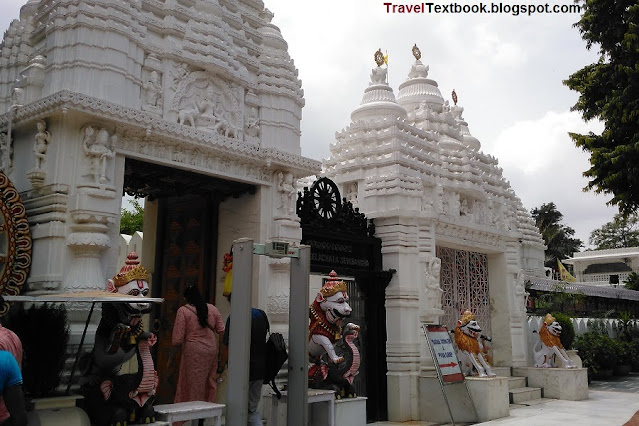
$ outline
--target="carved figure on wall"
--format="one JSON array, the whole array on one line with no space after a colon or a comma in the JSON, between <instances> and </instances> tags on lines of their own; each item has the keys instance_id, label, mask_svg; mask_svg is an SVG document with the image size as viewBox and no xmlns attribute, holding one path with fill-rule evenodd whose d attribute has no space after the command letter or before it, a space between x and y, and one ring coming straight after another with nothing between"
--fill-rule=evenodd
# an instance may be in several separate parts
<instances>
[{"instance_id":1,"label":"carved figure on wall","mask_svg":"<svg viewBox=\"0 0 639 426\"><path fill-rule=\"evenodd\" d=\"M173 77L173 81L171 87L173 91L177 90L179 83L185 79L189 72L189 68L187 63L182 63L175 66L171 73Z\"/></svg>"},{"instance_id":2,"label":"carved figure on wall","mask_svg":"<svg viewBox=\"0 0 639 426\"><path fill-rule=\"evenodd\" d=\"M427 309L441 309L441 299L443 292L440 286L441 264L441 259L433 256L425 265L425 283L426 299Z\"/></svg>"},{"instance_id":3,"label":"carved figure on wall","mask_svg":"<svg viewBox=\"0 0 639 426\"><path fill-rule=\"evenodd\" d=\"M516 275L514 290L514 305L515 315L519 317L523 316L526 312L527 301L529 294L525 288L525 271L521 268Z\"/></svg>"},{"instance_id":4,"label":"carved figure on wall","mask_svg":"<svg viewBox=\"0 0 639 426\"><path fill-rule=\"evenodd\" d=\"M560 358L565 368L577 368L568 355L561 342L560 337L563 328L549 312L545 318L539 331L540 340L536 344L533 349L534 355L535 367L542 368L551 368L556 367L554 357Z\"/></svg>"},{"instance_id":5,"label":"carved figure on wall","mask_svg":"<svg viewBox=\"0 0 639 426\"><path fill-rule=\"evenodd\" d=\"M257 108L253 107L250 110L249 114L246 119L245 124L245 131L246 135L253 137L259 137L260 131L260 126Z\"/></svg>"},{"instance_id":6,"label":"carved figure on wall","mask_svg":"<svg viewBox=\"0 0 639 426\"><path fill-rule=\"evenodd\" d=\"M454 331L455 340L458 350L458 356L463 374L467 376L473 374L473 369L478 372L479 377L496 376L491 367L483 356L484 348L482 341L483 336L481 334L482 330L477 322L473 313L467 310L463 314L461 319L457 321L457 325Z\"/></svg>"},{"instance_id":7,"label":"carved figure on wall","mask_svg":"<svg viewBox=\"0 0 639 426\"><path fill-rule=\"evenodd\" d=\"M288 215L293 212L293 202L295 194L295 187L293 181L293 177L292 173L288 172L281 172L281 170L278 174L278 183L277 190L279 194L279 203L278 208L283 214Z\"/></svg>"},{"instance_id":8,"label":"carved figure on wall","mask_svg":"<svg viewBox=\"0 0 639 426\"><path fill-rule=\"evenodd\" d=\"M47 153L48 144L51 140L51 134L46 129L46 123L42 120L37 121L37 132L35 136L34 147L33 149L35 154L36 159L36 163L35 168L40 169L46 158L46 151Z\"/></svg>"},{"instance_id":9,"label":"carved figure on wall","mask_svg":"<svg viewBox=\"0 0 639 426\"><path fill-rule=\"evenodd\" d=\"M6 133L0 133L0 170L1 170L8 174L12 166L12 160L13 148L10 139Z\"/></svg>"},{"instance_id":10,"label":"carved figure on wall","mask_svg":"<svg viewBox=\"0 0 639 426\"><path fill-rule=\"evenodd\" d=\"M466 198L462 198L460 204L460 216L466 216L470 214L470 211L467 199Z\"/></svg>"},{"instance_id":11,"label":"carved figure on wall","mask_svg":"<svg viewBox=\"0 0 639 426\"><path fill-rule=\"evenodd\" d=\"M162 108L162 87L160 81L159 75L156 71L152 71L149 76L148 80L144 83L143 87L144 91L144 98L147 106L151 107Z\"/></svg>"},{"instance_id":12,"label":"carved figure on wall","mask_svg":"<svg viewBox=\"0 0 639 426\"><path fill-rule=\"evenodd\" d=\"M151 312L151 305L143 300L149 295L148 272L139 262L136 252L130 252L125 264L117 275L107 282L106 290L113 293L141 298L139 303L103 303L102 316L96 332L95 343L92 352L83 357L80 364L83 371L81 382L81 392L85 398L87 411L91 419L91 423L97 425L126 425L126 423L152 423L156 420L153 405L158 384L158 378L150 350L157 340L156 335L143 330L142 315ZM134 356L138 356L138 373L119 374L122 365Z\"/></svg>"},{"instance_id":13,"label":"carved figure on wall","mask_svg":"<svg viewBox=\"0 0 639 426\"><path fill-rule=\"evenodd\" d=\"M178 84L171 104L170 113L175 114L178 123L214 132L222 136L238 139L240 131L244 128L244 121L237 92L239 90L236 86L219 79L212 80L210 74L204 71L197 71L187 74Z\"/></svg>"},{"instance_id":14,"label":"carved figure on wall","mask_svg":"<svg viewBox=\"0 0 639 426\"><path fill-rule=\"evenodd\" d=\"M83 146L85 153L91 164L90 171L94 178L95 183L105 183L109 180L106 177L107 160L115 156L113 145L117 139L116 135L110 136L106 129L100 129L96 131L92 126L87 126L84 131L84 135Z\"/></svg>"},{"instance_id":15,"label":"carved figure on wall","mask_svg":"<svg viewBox=\"0 0 639 426\"><path fill-rule=\"evenodd\" d=\"M349 304L346 283L338 279L336 272L331 270L330 277L318 293L310 309L309 342L309 387L320 389L331 389L336 391L336 397L355 397L356 393L352 385L354 377L358 374L360 359L359 351L353 342L357 338L359 326L349 322L343 329L341 324L351 313L351 308Z\"/></svg>"},{"instance_id":16,"label":"carved figure on wall","mask_svg":"<svg viewBox=\"0 0 639 426\"><path fill-rule=\"evenodd\" d=\"M357 206L358 200L358 183L356 182L352 182L347 184L347 195L346 199L351 202L354 206Z\"/></svg>"}]
</instances>

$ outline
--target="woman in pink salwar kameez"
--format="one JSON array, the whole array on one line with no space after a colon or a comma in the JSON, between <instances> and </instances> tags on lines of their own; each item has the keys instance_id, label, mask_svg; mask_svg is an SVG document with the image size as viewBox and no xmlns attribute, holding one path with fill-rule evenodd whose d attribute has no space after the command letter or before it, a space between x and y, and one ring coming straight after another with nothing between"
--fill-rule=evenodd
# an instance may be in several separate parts
<instances>
[{"instance_id":1,"label":"woman in pink salwar kameez","mask_svg":"<svg viewBox=\"0 0 639 426\"><path fill-rule=\"evenodd\" d=\"M215 376L218 363L218 333L220 338L223 334L225 327L220 313L214 305L206 303L196 286L190 286L185 289L184 296L188 303L178 309L172 335L172 342L173 346L182 345L183 348L177 388L175 396L175 402L199 401L216 402L217 382Z\"/></svg>"}]
</instances>

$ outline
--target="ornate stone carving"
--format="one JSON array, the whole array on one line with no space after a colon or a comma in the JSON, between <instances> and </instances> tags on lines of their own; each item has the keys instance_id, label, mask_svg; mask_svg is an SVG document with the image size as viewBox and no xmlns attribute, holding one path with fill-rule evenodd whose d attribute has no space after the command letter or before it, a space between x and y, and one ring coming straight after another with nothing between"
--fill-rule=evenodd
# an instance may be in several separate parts
<instances>
[{"instance_id":1,"label":"ornate stone carving","mask_svg":"<svg viewBox=\"0 0 639 426\"><path fill-rule=\"evenodd\" d=\"M0 294L18 295L26 280L31 265L32 241L25 207L21 200L19 193L4 173L0 170ZM0 316L4 315L10 307L8 302L3 302L0 306Z\"/></svg>"},{"instance_id":2,"label":"ornate stone carving","mask_svg":"<svg viewBox=\"0 0 639 426\"><path fill-rule=\"evenodd\" d=\"M114 141L119 149L142 153L137 144L146 145L146 155L160 156L155 146L161 141L179 144L183 147L207 147L214 160L220 157L223 152L239 160L258 165L260 169L260 181L270 183L273 177L263 166L269 163L281 165L286 168L299 168L318 174L322 166L320 162L273 148L264 148L236 139L219 138L216 134L164 120L154 114L126 107L88 96L68 91L62 91L38 100L16 111L14 122L18 123L44 117L54 109L71 110L98 114L117 123L119 128L127 128L137 131L153 128L153 140L142 144L143 130L138 139L131 140L124 146L119 145ZM9 126L9 114L0 115L0 130Z\"/></svg>"},{"instance_id":3,"label":"ornate stone carving","mask_svg":"<svg viewBox=\"0 0 639 426\"><path fill-rule=\"evenodd\" d=\"M259 137L260 133L260 121L258 115L258 110L253 106L250 110L248 115L245 120L245 135L252 137Z\"/></svg>"},{"instance_id":4,"label":"ornate stone carving","mask_svg":"<svg viewBox=\"0 0 639 426\"><path fill-rule=\"evenodd\" d=\"M358 182L354 181L356 182L351 182L346 184L345 186L346 192L346 199L353 204L354 208L358 206Z\"/></svg>"},{"instance_id":5,"label":"ornate stone carving","mask_svg":"<svg viewBox=\"0 0 639 426\"><path fill-rule=\"evenodd\" d=\"M103 184L109 181L106 175L107 171L107 160L114 158L114 146L117 142L117 135L111 136L106 129L98 129L91 126L86 126L83 131L84 136L82 144L86 156L90 163L90 174L96 184Z\"/></svg>"},{"instance_id":6,"label":"ornate stone carving","mask_svg":"<svg viewBox=\"0 0 639 426\"><path fill-rule=\"evenodd\" d=\"M144 110L160 114L163 106L163 94L160 76L156 70L150 72L149 76L143 87L143 98L144 102L142 108Z\"/></svg>"},{"instance_id":7,"label":"ornate stone carving","mask_svg":"<svg viewBox=\"0 0 639 426\"><path fill-rule=\"evenodd\" d=\"M12 145L11 140L6 133L0 133L0 170L6 172L4 173L9 173L12 167L12 163L13 149Z\"/></svg>"},{"instance_id":8,"label":"ornate stone carving","mask_svg":"<svg viewBox=\"0 0 639 426\"><path fill-rule=\"evenodd\" d=\"M221 136L238 139L240 130L244 128L242 113L236 87L221 80L211 80L210 75L202 70L191 73L178 83L173 99L171 110L176 115L177 123L211 131Z\"/></svg>"},{"instance_id":9,"label":"ornate stone carving","mask_svg":"<svg viewBox=\"0 0 639 426\"><path fill-rule=\"evenodd\" d=\"M426 312L441 311L441 306L442 304L441 299L443 292L440 286L441 258L433 257L424 263L424 280L425 286L424 286L426 305Z\"/></svg>"},{"instance_id":10,"label":"ornate stone carving","mask_svg":"<svg viewBox=\"0 0 639 426\"><path fill-rule=\"evenodd\" d=\"M279 171L277 174L277 179L278 203L277 209L279 213L288 216L293 214L294 204L294 198L296 190L292 173Z\"/></svg>"},{"instance_id":11,"label":"ornate stone carving","mask_svg":"<svg viewBox=\"0 0 639 426\"><path fill-rule=\"evenodd\" d=\"M46 129L46 122L43 120L39 120L37 123L37 132L35 136L34 147L33 149L35 156L36 161L35 164L36 169L40 169L45 161L47 149L49 144L51 140L51 134Z\"/></svg>"},{"instance_id":12,"label":"ornate stone carving","mask_svg":"<svg viewBox=\"0 0 639 426\"><path fill-rule=\"evenodd\" d=\"M171 86L171 88L174 92L177 91L179 85L186 77L189 73L189 68L188 64L183 62L179 64L175 63L171 72L173 79Z\"/></svg>"},{"instance_id":13,"label":"ornate stone carving","mask_svg":"<svg viewBox=\"0 0 639 426\"><path fill-rule=\"evenodd\" d=\"M526 307L529 294L525 288L525 273L524 269L520 269L515 276L513 296L513 306L512 311L514 319L522 319L526 312Z\"/></svg>"}]
</instances>

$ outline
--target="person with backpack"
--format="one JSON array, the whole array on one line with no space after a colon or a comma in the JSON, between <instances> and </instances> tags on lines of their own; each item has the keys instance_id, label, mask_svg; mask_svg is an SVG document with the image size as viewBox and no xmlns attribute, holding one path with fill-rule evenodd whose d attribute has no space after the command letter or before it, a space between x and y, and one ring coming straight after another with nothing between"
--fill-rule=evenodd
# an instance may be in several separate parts
<instances>
[{"instance_id":1,"label":"person with backpack","mask_svg":"<svg viewBox=\"0 0 639 426\"><path fill-rule=\"evenodd\" d=\"M262 426L261 416L257 408L261 398L261 391L267 371L267 352L266 337L270 327L268 319L264 311L252 307L251 314L250 364L249 371L248 421L248 426ZM225 370L228 360L228 352L230 325L230 315L227 320L224 334L222 339L221 354L217 370L217 376L221 375Z\"/></svg>"}]
</instances>

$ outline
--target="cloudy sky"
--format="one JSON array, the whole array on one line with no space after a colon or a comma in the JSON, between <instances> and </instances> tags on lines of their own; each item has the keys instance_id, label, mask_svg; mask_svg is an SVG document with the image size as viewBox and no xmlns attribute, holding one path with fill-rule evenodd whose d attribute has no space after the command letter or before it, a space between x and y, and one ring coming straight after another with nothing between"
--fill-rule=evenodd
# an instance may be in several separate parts
<instances>
[{"instance_id":1,"label":"cloudy sky","mask_svg":"<svg viewBox=\"0 0 639 426\"><path fill-rule=\"evenodd\" d=\"M411 54L412 45L417 44L422 53L422 61L430 67L429 78L436 80L445 99L455 90L472 134L481 141L483 152L497 156L508 180L527 209L552 201L564 215L564 222L576 230L576 236L587 243L589 233L612 219L617 209L605 206L609 197L581 192L587 181L581 175L588 167L588 155L574 146L567 132L601 131L601 123L584 123L578 114L569 111L578 97L561 83L569 75L597 58L596 51L589 52L573 25L579 18L579 14L539 14L514 16L510 14L387 14L386 0L326 0L319 2L292 0L265 0L265 6L275 14L273 21L280 28L299 71L306 99L302 123L302 155L320 160L329 157L329 144L334 141L334 133L350 123L350 114L359 104L374 64L373 54L379 47L389 55L389 81L395 92L406 78L414 59ZM0 0L0 31L4 32L12 19L17 18L22 0ZM549 5L572 6L572 0L552 0ZM501 4L510 6L527 1L505 0ZM461 5L476 4L480 1L457 0ZM435 0L435 5L450 4L444 0Z\"/></svg>"}]
</instances>

